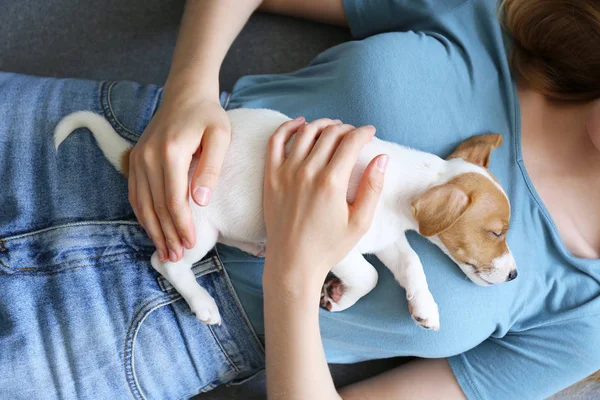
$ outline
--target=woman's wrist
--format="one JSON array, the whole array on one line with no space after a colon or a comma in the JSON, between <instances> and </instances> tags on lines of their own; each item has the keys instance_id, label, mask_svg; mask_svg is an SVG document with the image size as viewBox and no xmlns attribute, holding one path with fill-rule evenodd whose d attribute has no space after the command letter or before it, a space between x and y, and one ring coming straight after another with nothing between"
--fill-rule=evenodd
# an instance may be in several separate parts
<instances>
[{"instance_id":1,"label":"woman's wrist","mask_svg":"<svg viewBox=\"0 0 600 400\"><path fill-rule=\"evenodd\" d=\"M266 254L265 265L263 276L263 289L266 296L273 292L277 295L284 295L288 297L306 297L319 299L322 286L327 274L320 272L326 269L306 264L314 262L304 259L280 257L282 256Z\"/></svg>"},{"instance_id":2,"label":"woman's wrist","mask_svg":"<svg viewBox=\"0 0 600 400\"><path fill-rule=\"evenodd\" d=\"M170 73L170 74L164 86L164 100L177 102L182 101L203 101L207 100L219 102L219 88L218 75L195 73L191 71L189 72Z\"/></svg>"}]
</instances>

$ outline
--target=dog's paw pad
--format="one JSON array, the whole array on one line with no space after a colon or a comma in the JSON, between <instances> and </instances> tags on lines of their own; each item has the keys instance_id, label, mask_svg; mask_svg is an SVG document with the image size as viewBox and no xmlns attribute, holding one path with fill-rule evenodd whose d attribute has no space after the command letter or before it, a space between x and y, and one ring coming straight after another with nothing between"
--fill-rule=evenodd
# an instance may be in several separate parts
<instances>
[{"instance_id":1,"label":"dog's paw pad","mask_svg":"<svg viewBox=\"0 0 600 400\"><path fill-rule=\"evenodd\" d=\"M266 245L262 245L264 246L259 246L258 245L257 250L254 255L256 257L263 258L266 256L266 252L267 248Z\"/></svg>"},{"instance_id":2,"label":"dog's paw pad","mask_svg":"<svg viewBox=\"0 0 600 400\"><path fill-rule=\"evenodd\" d=\"M327 277L324 284L322 288L320 304L322 308L326 309L333 312L338 311L340 307L336 304L341 300L345 292L345 288L341 280L334 275L330 273Z\"/></svg>"},{"instance_id":3,"label":"dog's paw pad","mask_svg":"<svg viewBox=\"0 0 600 400\"><path fill-rule=\"evenodd\" d=\"M409 302L409 311L414 321L421 327L425 329L437 331L440 329L439 314L437 305L432 298L424 300L417 296L418 301L414 299Z\"/></svg>"},{"instance_id":4,"label":"dog's paw pad","mask_svg":"<svg viewBox=\"0 0 600 400\"><path fill-rule=\"evenodd\" d=\"M221 325L221 317L217 306L213 298L208 295L204 296L197 296L190 301L190 308L193 315L200 321L207 324L212 325L216 324Z\"/></svg>"}]
</instances>

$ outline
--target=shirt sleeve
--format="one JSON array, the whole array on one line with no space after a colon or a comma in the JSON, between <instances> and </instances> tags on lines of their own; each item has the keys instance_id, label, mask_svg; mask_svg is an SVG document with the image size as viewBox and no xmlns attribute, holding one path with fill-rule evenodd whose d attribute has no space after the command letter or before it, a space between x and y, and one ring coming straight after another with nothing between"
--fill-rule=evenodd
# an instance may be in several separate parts
<instances>
[{"instance_id":1,"label":"shirt sleeve","mask_svg":"<svg viewBox=\"0 0 600 400\"><path fill-rule=\"evenodd\" d=\"M490 338L472 350L448 359L450 365L460 385L468 399L544 399L581 380L600 369L600 316L592 316L548 325L517 333L510 333L500 339Z\"/></svg>"},{"instance_id":2,"label":"shirt sleeve","mask_svg":"<svg viewBox=\"0 0 600 400\"><path fill-rule=\"evenodd\" d=\"M356 38L364 38L379 33L397 31L415 30L425 25L437 17L452 11L464 4L469 0L343 0L344 8L352 34Z\"/></svg>"}]
</instances>

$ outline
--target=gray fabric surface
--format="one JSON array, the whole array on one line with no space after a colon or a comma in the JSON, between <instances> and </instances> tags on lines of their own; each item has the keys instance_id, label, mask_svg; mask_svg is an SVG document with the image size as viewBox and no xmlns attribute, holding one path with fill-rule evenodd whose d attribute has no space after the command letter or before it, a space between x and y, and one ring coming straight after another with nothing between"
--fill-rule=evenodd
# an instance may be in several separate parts
<instances>
[{"instance_id":1,"label":"gray fabric surface","mask_svg":"<svg viewBox=\"0 0 600 400\"><path fill-rule=\"evenodd\" d=\"M0 70L45 76L70 77L104 80L131 80L143 83L163 84L167 76L184 1L145 0L108 0L84 2L78 0L20 1L0 0ZM349 39L347 30L285 17L257 13L250 21L227 55L221 73L220 80L222 89L229 89L240 76L249 74L286 72L300 68L308 63L322 50Z\"/></svg>"},{"instance_id":2,"label":"gray fabric surface","mask_svg":"<svg viewBox=\"0 0 600 400\"><path fill-rule=\"evenodd\" d=\"M144 0L106 0L87 2L76 0L20 1L0 0L0 70L34 75L105 80L131 80L143 83L163 84L167 76L184 1ZM349 39L347 30L285 17L262 14L253 16L227 55L220 76L221 89L230 89L238 77L248 74L285 72L295 70L307 64L322 50ZM400 363L404 360L390 359L351 365L333 365L332 372L337 385L342 386L375 375ZM265 398L264 375L260 376L240 386L223 387L194 398L200 400L242 399L249 400ZM556 397L556 399L593 399L599 389L597 385L583 385Z\"/></svg>"}]
</instances>

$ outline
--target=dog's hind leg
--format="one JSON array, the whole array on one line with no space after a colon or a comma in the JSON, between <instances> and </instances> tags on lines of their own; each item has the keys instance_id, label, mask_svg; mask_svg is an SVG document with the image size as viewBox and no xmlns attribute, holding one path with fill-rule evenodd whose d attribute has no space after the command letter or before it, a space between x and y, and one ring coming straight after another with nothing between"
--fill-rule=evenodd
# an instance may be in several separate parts
<instances>
[{"instance_id":1,"label":"dog's hind leg","mask_svg":"<svg viewBox=\"0 0 600 400\"><path fill-rule=\"evenodd\" d=\"M218 235L218 231L207 223L204 223L197 227L196 238L196 245L191 250L184 250L183 258L180 261L173 263L169 261L163 262L159 260L156 251L152 256L151 261L152 265L164 278L168 280L184 299L197 319L208 324L221 324L221 318L217 306L211 295L203 288L199 285L191 268L193 264L201 259L213 248L216 243Z\"/></svg>"},{"instance_id":2,"label":"dog's hind leg","mask_svg":"<svg viewBox=\"0 0 600 400\"><path fill-rule=\"evenodd\" d=\"M358 252L352 251L339 263L333 268L324 285L321 296L321 306L333 312L345 310L351 306L362 297L368 293L376 286L378 279L378 274L375 268Z\"/></svg>"}]
</instances>

